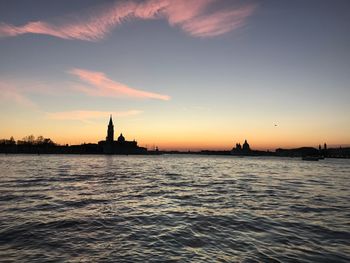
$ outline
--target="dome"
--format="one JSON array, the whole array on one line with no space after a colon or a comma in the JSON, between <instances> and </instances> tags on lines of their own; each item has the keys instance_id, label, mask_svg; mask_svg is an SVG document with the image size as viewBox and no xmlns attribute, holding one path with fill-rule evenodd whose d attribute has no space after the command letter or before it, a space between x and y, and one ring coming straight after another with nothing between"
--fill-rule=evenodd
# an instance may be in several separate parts
<instances>
[{"instance_id":1,"label":"dome","mask_svg":"<svg viewBox=\"0 0 350 263\"><path fill-rule=\"evenodd\" d=\"M242 148L243 148L244 151L249 151L250 149L250 147L246 139L245 141Z\"/></svg>"},{"instance_id":2,"label":"dome","mask_svg":"<svg viewBox=\"0 0 350 263\"><path fill-rule=\"evenodd\" d=\"M124 142L125 140L124 135L123 137L122 132L118 138L119 143L120 142Z\"/></svg>"}]
</instances>

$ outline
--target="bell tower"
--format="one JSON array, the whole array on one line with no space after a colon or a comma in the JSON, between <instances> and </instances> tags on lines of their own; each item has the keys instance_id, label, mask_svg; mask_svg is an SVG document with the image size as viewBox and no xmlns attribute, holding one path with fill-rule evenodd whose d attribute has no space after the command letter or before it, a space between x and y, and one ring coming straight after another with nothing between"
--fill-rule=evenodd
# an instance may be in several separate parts
<instances>
[{"instance_id":1,"label":"bell tower","mask_svg":"<svg viewBox=\"0 0 350 263\"><path fill-rule=\"evenodd\" d=\"M110 115L110 118L108 126L107 133L106 141L109 142L113 142L114 140L114 127L112 119L112 115Z\"/></svg>"}]
</instances>

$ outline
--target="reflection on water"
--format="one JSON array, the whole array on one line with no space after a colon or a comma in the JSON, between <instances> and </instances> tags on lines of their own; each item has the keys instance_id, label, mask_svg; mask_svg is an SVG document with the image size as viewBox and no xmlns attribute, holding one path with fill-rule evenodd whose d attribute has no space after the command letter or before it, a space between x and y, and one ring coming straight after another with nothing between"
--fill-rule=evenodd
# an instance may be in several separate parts
<instances>
[{"instance_id":1,"label":"reflection on water","mask_svg":"<svg viewBox=\"0 0 350 263\"><path fill-rule=\"evenodd\" d=\"M184 156L27 156L23 155L11 156L0 155L0 260L31 261L112 262L318 262L350 262L350 160L326 160L319 162L303 162L297 159Z\"/></svg>"}]
</instances>

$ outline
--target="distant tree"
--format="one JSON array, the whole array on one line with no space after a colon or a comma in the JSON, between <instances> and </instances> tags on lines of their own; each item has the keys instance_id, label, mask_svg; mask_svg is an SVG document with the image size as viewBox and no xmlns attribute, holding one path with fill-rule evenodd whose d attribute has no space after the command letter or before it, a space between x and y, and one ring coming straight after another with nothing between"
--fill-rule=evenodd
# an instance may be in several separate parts
<instances>
[{"instance_id":1,"label":"distant tree","mask_svg":"<svg viewBox=\"0 0 350 263\"><path fill-rule=\"evenodd\" d=\"M22 140L17 140L17 145L22 145L26 143Z\"/></svg>"},{"instance_id":2,"label":"distant tree","mask_svg":"<svg viewBox=\"0 0 350 263\"><path fill-rule=\"evenodd\" d=\"M25 137L21 140L25 143L23 144L31 144L31 145L35 143L35 137L34 135L30 135Z\"/></svg>"},{"instance_id":3,"label":"distant tree","mask_svg":"<svg viewBox=\"0 0 350 263\"><path fill-rule=\"evenodd\" d=\"M38 145L36 146L45 145L55 145L55 143L49 138L45 138L42 136L38 136L36 139L34 135L30 135L25 137L21 140L18 140L17 143L19 145Z\"/></svg>"},{"instance_id":4,"label":"distant tree","mask_svg":"<svg viewBox=\"0 0 350 263\"><path fill-rule=\"evenodd\" d=\"M0 139L0 144L5 145L12 145L16 144L16 143L13 137L12 136L9 140L5 139Z\"/></svg>"},{"instance_id":5,"label":"distant tree","mask_svg":"<svg viewBox=\"0 0 350 263\"><path fill-rule=\"evenodd\" d=\"M43 144L51 145L55 145L55 143L49 138L44 138L43 140Z\"/></svg>"},{"instance_id":6,"label":"distant tree","mask_svg":"<svg viewBox=\"0 0 350 263\"><path fill-rule=\"evenodd\" d=\"M45 139L44 138L43 136L38 136L36 140L36 144L41 145L39 144L43 144Z\"/></svg>"}]
</instances>

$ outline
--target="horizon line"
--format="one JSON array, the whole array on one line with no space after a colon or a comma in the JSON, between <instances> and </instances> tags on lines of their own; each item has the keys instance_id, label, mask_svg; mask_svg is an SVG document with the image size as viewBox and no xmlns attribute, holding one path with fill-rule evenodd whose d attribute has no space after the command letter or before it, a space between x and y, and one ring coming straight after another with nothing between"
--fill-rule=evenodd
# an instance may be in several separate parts
<instances>
[{"instance_id":1,"label":"horizon line","mask_svg":"<svg viewBox=\"0 0 350 263\"><path fill-rule=\"evenodd\" d=\"M317 145L307 144L304 145L300 144L293 146L282 145L273 147L274 146L264 147L258 146L255 148L251 148L252 151L275 151L278 149L296 149L300 148L309 147L318 149L320 144L323 150L324 143L326 143L327 149L336 148L334 149L345 147L345 148L350 147L350 143L338 143L340 144L334 143L328 144L325 142ZM195 147L188 147L180 145L178 147L170 146L166 146L158 150L167 151L193 152L208 151L230 151L234 148L235 144L234 142L231 146L225 147L221 146ZM74 146L88 144L98 144L99 140L95 142L89 142L83 141L76 143L67 143L57 142L53 139L48 137L42 137L45 139L49 139L53 141L57 146ZM0 142L3 141L9 141L12 137L16 144L21 141L25 141L25 137L35 135L31 134L29 135L17 140L12 136L8 139L4 138L0 138ZM153 143L145 143L141 146L148 149L152 149L156 147L160 148L159 144ZM37 138L41 136L40 134Z\"/></svg>"}]
</instances>

